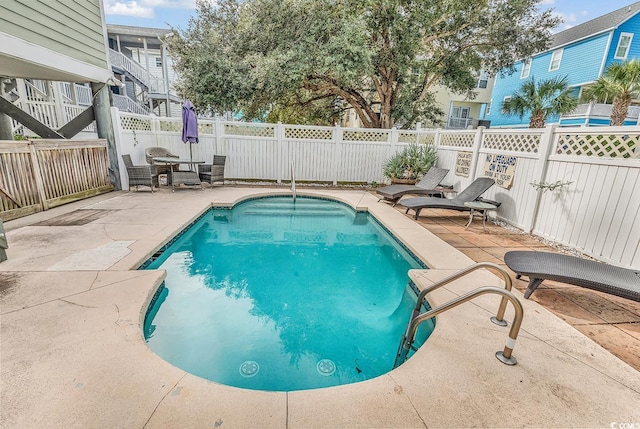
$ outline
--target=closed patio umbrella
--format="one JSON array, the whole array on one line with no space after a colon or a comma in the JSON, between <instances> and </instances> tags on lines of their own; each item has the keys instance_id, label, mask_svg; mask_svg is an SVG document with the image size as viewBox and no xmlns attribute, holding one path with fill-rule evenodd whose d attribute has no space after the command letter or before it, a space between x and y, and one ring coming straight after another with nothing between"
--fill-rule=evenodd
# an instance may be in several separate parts
<instances>
[{"instance_id":1,"label":"closed patio umbrella","mask_svg":"<svg viewBox=\"0 0 640 429\"><path fill-rule=\"evenodd\" d=\"M182 141L185 143L189 142L190 156L190 160L193 161L192 154L192 144L199 142L198 134L198 130L197 117L194 106L190 100L185 100L182 109L182 118L183 122L182 137Z\"/></svg>"}]
</instances>

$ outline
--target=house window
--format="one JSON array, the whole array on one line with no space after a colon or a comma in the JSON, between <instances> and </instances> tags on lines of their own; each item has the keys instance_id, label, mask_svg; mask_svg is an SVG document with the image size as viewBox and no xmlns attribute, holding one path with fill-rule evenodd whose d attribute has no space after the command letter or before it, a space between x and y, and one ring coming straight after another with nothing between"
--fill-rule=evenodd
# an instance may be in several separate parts
<instances>
[{"instance_id":1,"label":"house window","mask_svg":"<svg viewBox=\"0 0 640 429\"><path fill-rule=\"evenodd\" d=\"M490 100L486 107L485 116L486 116L490 115L491 111L492 102Z\"/></svg>"},{"instance_id":2,"label":"house window","mask_svg":"<svg viewBox=\"0 0 640 429\"><path fill-rule=\"evenodd\" d=\"M505 103L510 102L512 98L511 96L505 96L503 99L503 106L504 104ZM503 107L502 112L504 115L506 112L506 111Z\"/></svg>"},{"instance_id":3,"label":"house window","mask_svg":"<svg viewBox=\"0 0 640 429\"><path fill-rule=\"evenodd\" d=\"M562 59L563 49L561 49L553 52L549 68L549 71L554 71L559 69L561 60Z\"/></svg>"},{"instance_id":4,"label":"house window","mask_svg":"<svg viewBox=\"0 0 640 429\"><path fill-rule=\"evenodd\" d=\"M632 33L621 33L620 37L615 53L615 59L619 59L626 60L628 55L633 35Z\"/></svg>"},{"instance_id":5,"label":"house window","mask_svg":"<svg viewBox=\"0 0 640 429\"><path fill-rule=\"evenodd\" d=\"M156 68L157 67L162 67L162 58L160 57L155 57Z\"/></svg>"},{"instance_id":6,"label":"house window","mask_svg":"<svg viewBox=\"0 0 640 429\"><path fill-rule=\"evenodd\" d=\"M481 71L479 75L478 83L477 84L477 88L481 88L483 89L487 88L489 76L487 72L483 71Z\"/></svg>"},{"instance_id":7,"label":"house window","mask_svg":"<svg viewBox=\"0 0 640 429\"><path fill-rule=\"evenodd\" d=\"M456 106L452 107L449 125L450 128L465 128L469 125L470 113L470 107L465 107Z\"/></svg>"},{"instance_id":8,"label":"house window","mask_svg":"<svg viewBox=\"0 0 640 429\"><path fill-rule=\"evenodd\" d=\"M450 115L454 118L460 118L464 119L469 118L470 111L470 107L457 107L457 106L452 108L452 115Z\"/></svg>"},{"instance_id":9,"label":"house window","mask_svg":"<svg viewBox=\"0 0 640 429\"><path fill-rule=\"evenodd\" d=\"M523 62L523 66L521 74L521 79L524 79L529 77L531 66L532 59L530 58Z\"/></svg>"}]
</instances>

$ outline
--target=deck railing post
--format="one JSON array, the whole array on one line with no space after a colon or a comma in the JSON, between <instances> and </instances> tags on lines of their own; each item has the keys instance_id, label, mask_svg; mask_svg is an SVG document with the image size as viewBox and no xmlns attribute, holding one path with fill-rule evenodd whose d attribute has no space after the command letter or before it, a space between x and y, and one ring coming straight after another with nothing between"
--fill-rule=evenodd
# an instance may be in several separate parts
<instances>
[{"instance_id":1,"label":"deck railing post","mask_svg":"<svg viewBox=\"0 0 640 429\"><path fill-rule=\"evenodd\" d=\"M63 106L63 100L62 93L60 89L61 82L49 82L49 86L51 89L51 96L53 100L54 104L55 114L55 123L49 124L52 128L58 129L68 122L71 118L67 118L65 110Z\"/></svg>"}]
</instances>

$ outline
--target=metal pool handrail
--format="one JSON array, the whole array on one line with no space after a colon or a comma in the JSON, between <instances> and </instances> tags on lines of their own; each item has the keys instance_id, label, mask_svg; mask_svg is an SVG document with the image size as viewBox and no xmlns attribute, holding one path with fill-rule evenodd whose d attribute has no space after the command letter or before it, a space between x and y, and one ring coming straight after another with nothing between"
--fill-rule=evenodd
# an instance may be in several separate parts
<instances>
[{"instance_id":1,"label":"metal pool handrail","mask_svg":"<svg viewBox=\"0 0 640 429\"><path fill-rule=\"evenodd\" d=\"M416 305L412 313L411 319L415 318L419 314L424 299L427 294L470 273L479 269L485 268L495 272L501 276L505 282L505 290L511 291L512 287L512 280L508 273L502 268L495 264L487 262L481 262L472 265L446 278L439 281L423 290L418 296ZM491 321L496 324L501 326L505 326L508 324L503 319L506 308L507 298L503 296L498 310L496 316L491 317Z\"/></svg>"},{"instance_id":2,"label":"metal pool handrail","mask_svg":"<svg viewBox=\"0 0 640 429\"><path fill-rule=\"evenodd\" d=\"M502 295L504 300L510 300L514 307L515 313L513 322L503 351L497 351L495 357L505 364L514 366L517 362L512 353L523 318L523 308L520 302L510 291L492 286L486 286L478 288L425 313L413 318L408 325L406 333L401 342L394 365L394 369L406 360L409 352L412 348L418 326L423 322L430 319L443 312L455 307L476 297L488 293L493 293Z\"/></svg>"}]
</instances>

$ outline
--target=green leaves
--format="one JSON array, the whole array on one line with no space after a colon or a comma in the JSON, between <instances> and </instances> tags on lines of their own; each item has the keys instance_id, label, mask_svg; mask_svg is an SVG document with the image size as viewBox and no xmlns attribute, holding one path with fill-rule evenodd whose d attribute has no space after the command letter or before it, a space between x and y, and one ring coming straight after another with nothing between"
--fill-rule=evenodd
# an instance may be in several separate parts
<instances>
[{"instance_id":1,"label":"green leaves","mask_svg":"<svg viewBox=\"0 0 640 429\"><path fill-rule=\"evenodd\" d=\"M522 84L521 88L512 95L511 99L503 102L502 107L503 114L517 115L522 119L526 113L530 114L530 128L543 128L547 119L550 115L557 115L567 113L575 109L577 105L578 101L572 94L572 89L568 87L567 77L557 77L537 82L533 76Z\"/></svg>"},{"instance_id":2,"label":"green leaves","mask_svg":"<svg viewBox=\"0 0 640 429\"><path fill-rule=\"evenodd\" d=\"M391 179L397 179L414 180L423 176L435 163L437 159L437 152L434 146L430 144L424 145L420 145L413 143L405 147L402 151L398 152L385 161L383 165L383 175Z\"/></svg>"},{"instance_id":3,"label":"green leaves","mask_svg":"<svg viewBox=\"0 0 640 429\"><path fill-rule=\"evenodd\" d=\"M611 121L611 126L618 126L623 124L628 112L628 108L633 98L637 98L640 94L640 62L636 60L613 63L607 67L604 74L592 85L584 90L582 98L585 102L597 101L606 103L613 102Z\"/></svg>"},{"instance_id":4,"label":"green leaves","mask_svg":"<svg viewBox=\"0 0 640 429\"><path fill-rule=\"evenodd\" d=\"M435 103L434 89L442 84L455 93L472 95L480 68L494 74L517 60L544 49L548 41L549 31L557 22L549 13L537 14L537 0L428 0L415 1L397 0L221 0L216 3L198 0L198 18L191 21L186 31L177 31L166 41L182 79L179 86L181 95L188 97L199 107L221 112L225 110L242 111L247 120L259 117L274 108L281 113L298 109L308 112L293 116L335 119L342 105L354 109L365 126L389 128L395 125L409 127L419 121L428 126L437 124L442 113Z\"/></svg>"}]
</instances>

